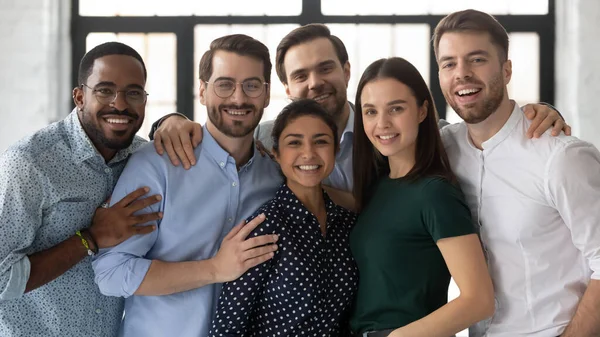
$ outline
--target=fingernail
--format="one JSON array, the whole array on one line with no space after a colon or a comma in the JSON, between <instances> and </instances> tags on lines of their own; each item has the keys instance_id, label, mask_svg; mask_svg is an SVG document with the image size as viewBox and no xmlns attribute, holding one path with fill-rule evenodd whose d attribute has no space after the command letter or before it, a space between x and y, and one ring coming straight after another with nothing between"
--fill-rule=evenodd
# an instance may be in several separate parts
<instances>
[{"instance_id":1,"label":"fingernail","mask_svg":"<svg viewBox=\"0 0 600 337\"><path fill-rule=\"evenodd\" d=\"M262 214L259 214L260 219L261 218L265 218L265 214L264 213L260 213Z\"/></svg>"},{"instance_id":2,"label":"fingernail","mask_svg":"<svg viewBox=\"0 0 600 337\"><path fill-rule=\"evenodd\" d=\"M158 201L162 200L162 196L161 195L157 195L156 198L157 202Z\"/></svg>"},{"instance_id":3,"label":"fingernail","mask_svg":"<svg viewBox=\"0 0 600 337\"><path fill-rule=\"evenodd\" d=\"M148 187L144 187L144 189L142 189L146 192L149 192L149 188Z\"/></svg>"},{"instance_id":4,"label":"fingernail","mask_svg":"<svg viewBox=\"0 0 600 337\"><path fill-rule=\"evenodd\" d=\"M159 214L159 218L163 218L163 214L161 211Z\"/></svg>"},{"instance_id":5,"label":"fingernail","mask_svg":"<svg viewBox=\"0 0 600 337\"><path fill-rule=\"evenodd\" d=\"M276 242L279 238L279 235L273 235L274 242L275 240Z\"/></svg>"}]
</instances>

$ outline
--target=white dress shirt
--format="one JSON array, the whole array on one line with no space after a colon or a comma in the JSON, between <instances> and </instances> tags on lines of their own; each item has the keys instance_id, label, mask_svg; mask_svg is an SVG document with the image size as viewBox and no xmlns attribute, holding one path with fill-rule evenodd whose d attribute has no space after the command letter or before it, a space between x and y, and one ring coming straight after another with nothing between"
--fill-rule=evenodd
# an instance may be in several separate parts
<instances>
[{"instance_id":1,"label":"white dress shirt","mask_svg":"<svg viewBox=\"0 0 600 337\"><path fill-rule=\"evenodd\" d=\"M516 103L512 114L501 130L482 145L483 151L472 145L465 122L442 129L442 137L453 169L460 183L481 236L495 290L496 312L490 320L471 329L471 336L506 337L529 336L558 336L564 331L574 314L590 279L600 279L600 152L592 145L576 138L563 135L554 138L547 132L538 139L527 139L526 132L531 123L525 117Z\"/></svg>"}]
</instances>

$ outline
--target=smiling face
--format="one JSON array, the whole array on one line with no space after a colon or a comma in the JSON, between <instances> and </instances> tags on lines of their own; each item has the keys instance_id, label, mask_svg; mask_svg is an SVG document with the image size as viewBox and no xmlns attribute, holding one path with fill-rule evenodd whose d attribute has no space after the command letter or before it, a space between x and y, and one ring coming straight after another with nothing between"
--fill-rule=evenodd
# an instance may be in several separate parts
<instances>
[{"instance_id":1,"label":"smiling face","mask_svg":"<svg viewBox=\"0 0 600 337\"><path fill-rule=\"evenodd\" d=\"M275 153L275 157L280 166L288 185L293 192L295 189L302 188L320 186L321 182L331 173L335 164L335 143L336 139L330 127L320 118L314 116L306 115L297 118L290 122L283 130L279 138L279 148Z\"/></svg>"},{"instance_id":2,"label":"smiling face","mask_svg":"<svg viewBox=\"0 0 600 337\"><path fill-rule=\"evenodd\" d=\"M235 138L244 137L252 133L262 118L264 108L268 106L270 94L268 84L264 87L262 92L258 97L252 98L245 94L241 84L236 84L235 90L230 97L222 98L215 93L214 82L224 79L229 79L236 83L241 83L254 79L264 83L263 62L253 57L240 55L233 52L220 50L215 52L212 61L212 74L207 83L201 81L200 90L200 100L207 108L209 120L222 134Z\"/></svg>"},{"instance_id":3,"label":"smiling face","mask_svg":"<svg viewBox=\"0 0 600 337\"><path fill-rule=\"evenodd\" d=\"M293 46L287 52L283 61L286 74L287 84L284 84L287 95L292 98L308 98L316 100L336 120L344 115L344 109L347 102L347 87L350 76L350 63L341 64L331 41L326 38L318 38L311 41Z\"/></svg>"},{"instance_id":4,"label":"smiling face","mask_svg":"<svg viewBox=\"0 0 600 337\"><path fill-rule=\"evenodd\" d=\"M381 78L370 82L365 85L361 93L361 102L362 116L365 134L376 149L383 155L389 157L397 156L402 157L409 156L414 159L419 126L427 115L427 103L419 106L413 93L409 87L395 79L387 78Z\"/></svg>"},{"instance_id":5,"label":"smiling face","mask_svg":"<svg viewBox=\"0 0 600 337\"><path fill-rule=\"evenodd\" d=\"M438 50L439 79L442 91L449 105L469 124L476 124L485 120L496 111L504 99L508 99L506 87L510 80L512 72L510 59L502 63L499 57L498 47L493 44L489 33L467 32L451 32L443 34L440 40Z\"/></svg>"},{"instance_id":6,"label":"smiling face","mask_svg":"<svg viewBox=\"0 0 600 337\"><path fill-rule=\"evenodd\" d=\"M126 91L143 94L145 85L144 70L142 64L133 57L124 55L109 55L95 59L91 73L86 82L73 90L73 97L79 110L78 115L84 130L94 145L102 154L109 153L113 154L117 151L129 147L136 133L141 127L145 113L145 103L135 106L130 105L125 99ZM119 91L115 100L106 104L101 104L95 96L94 91L99 95Z\"/></svg>"}]
</instances>

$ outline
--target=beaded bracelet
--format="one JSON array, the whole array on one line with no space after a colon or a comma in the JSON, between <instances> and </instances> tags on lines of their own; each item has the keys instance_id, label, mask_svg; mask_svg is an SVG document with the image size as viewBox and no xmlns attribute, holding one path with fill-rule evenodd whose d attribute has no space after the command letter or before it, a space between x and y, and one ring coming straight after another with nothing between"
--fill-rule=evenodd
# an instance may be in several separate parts
<instances>
[{"instance_id":1,"label":"beaded bracelet","mask_svg":"<svg viewBox=\"0 0 600 337\"><path fill-rule=\"evenodd\" d=\"M90 256L96 255L95 254L91 249L87 241L79 230L77 230L76 233L76 235L80 238L83 245L87 250L87 254Z\"/></svg>"}]
</instances>

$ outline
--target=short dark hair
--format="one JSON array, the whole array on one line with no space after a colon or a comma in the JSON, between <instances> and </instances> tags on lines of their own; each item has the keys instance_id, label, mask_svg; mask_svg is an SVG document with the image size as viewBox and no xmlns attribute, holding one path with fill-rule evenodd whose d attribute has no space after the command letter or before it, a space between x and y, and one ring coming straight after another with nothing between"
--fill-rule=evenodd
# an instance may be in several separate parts
<instances>
[{"instance_id":1,"label":"short dark hair","mask_svg":"<svg viewBox=\"0 0 600 337\"><path fill-rule=\"evenodd\" d=\"M212 61L215 53L220 50L225 51L232 52L242 56L251 56L263 62L264 68L263 75L266 83L270 83L270 79L272 66L268 49L263 43L249 36L242 34L234 34L221 37L216 39L211 42L209 50L204 53L199 64L199 78L203 81L208 81L212 74L213 68Z\"/></svg>"},{"instance_id":2,"label":"short dark hair","mask_svg":"<svg viewBox=\"0 0 600 337\"><path fill-rule=\"evenodd\" d=\"M339 143L337 139L337 126L335 122L328 112L319 104L315 101L311 99L298 99L287 105L278 115L274 123L271 135L273 142L273 151L278 153L279 149L279 139L284 129L292 122L298 118L304 116L312 116L320 119L331 129L334 140L334 151L337 153L339 147Z\"/></svg>"},{"instance_id":3,"label":"short dark hair","mask_svg":"<svg viewBox=\"0 0 600 337\"><path fill-rule=\"evenodd\" d=\"M284 64L284 59L287 52L291 47L320 38L327 38L332 44L336 52L338 59L343 67L348 61L348 54L345 46L341 40L336 36L332 35L328 27L323 24L308 24L294 29L283 38L277 47L276 52L276 72L281 82L287 84L286 74Z\"/></svg>"},{"instance_id":4,"label":"short dark hair","mask_svg":"<svg viewBox=\"0 0 600 337\"><path fill-rule=\"evenodd\" d=\"M433 45L436 58L438 57L438 48L442 35L446 33L457 32L472 32L489 33L492 43L499 47L499 51L498 56L501 62L505 62L508 58L509 40L508 34L503 26L492 16L486 13L476 10L471 9L452 13L442 19L435 28L433 36Z\"/></svg>"},{"instance_id":5,"label":"short dark hair","mask_svg":"<svg viewBox=\"0 0 600 337\"><path fill-rule=\"evenodd\" d=\"M83 56L80 62L78 73L78 85L85 84L91 74L95 60L105 56L114 55L124 55L133 57L141 63L144 73L144 80L147 80L147 72L144 61L137 51L136 51L131 47L125 44L118 42L106 42L93 48Z\"/></svg>"},{"instance_id":6,"label":"short dark hair","mask_svg":"<svg viewBox=\"0 0 600 337\"><path fill-rule=\"evenodd\" d=\"M374 183L381 177L390 173L388 158L380 154L365 134L361 101L361 94L365 85L378 79L393 79L409 87L416 99L416 103L420 107L427 102L427 114L424 120L419 124L416 142L415 159L416 163L404 179L415 180L427 176L439 176L446 179L452 183L456 184L456 179L450 167L449 161L442 142L438 126L438 116L431 93L419 71L409 62L402 58L393 57L375 61L366 68L359 81L356 97L355 112L355 130L353 144L353 166L354 188L353 192L358 210L362 209L367 203Z\"/></svg>"}]
</instances>

